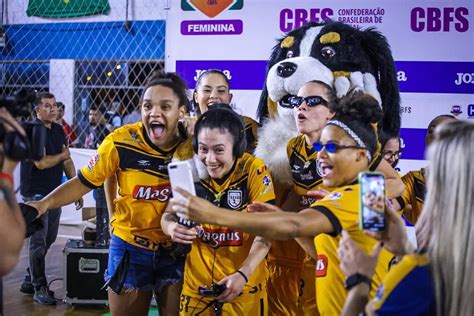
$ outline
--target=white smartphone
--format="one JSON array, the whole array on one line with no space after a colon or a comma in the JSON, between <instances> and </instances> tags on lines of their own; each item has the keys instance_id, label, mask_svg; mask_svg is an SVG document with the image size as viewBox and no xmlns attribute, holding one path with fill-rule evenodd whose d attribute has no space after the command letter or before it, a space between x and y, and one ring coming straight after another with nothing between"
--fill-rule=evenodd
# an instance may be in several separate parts
<instances>
[{"instance_id":1,"label":"white smartphone","mask_svg":"<svg viewBox=\"0 0 474 316\"><path fill-rule=\"evenodd\" d=\"M194 182L193 179L192 167L188 161L179 161L175 162L168 163L168 171L171 187L172 192L174 198L185 198L174 189L177 187L179 187L189 192L193 195L196 195Z\"/></svg>"},{"instance_id":2,"label":"white smartphone","mask_svg":"<svg viewBox=\"0 0 474 316\"><path fill-rule=\"evenodd\" d=\"M367 230L379 232L385 230L385 203L386 199L385 184L385 179L383 173L373 172L359 172L360 195L359 199L360 203L360 217L359 222L361 230Z\"/></svg>"}]
</instances>

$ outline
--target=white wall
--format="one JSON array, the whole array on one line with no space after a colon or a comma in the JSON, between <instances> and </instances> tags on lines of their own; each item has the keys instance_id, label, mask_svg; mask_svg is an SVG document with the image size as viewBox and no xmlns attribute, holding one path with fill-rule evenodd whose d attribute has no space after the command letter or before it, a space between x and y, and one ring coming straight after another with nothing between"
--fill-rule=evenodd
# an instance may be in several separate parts
<instances>
[{"instance_id":1,"label":"white wall","mask_svg":"<svg viewBox=\"0 0 474 316\"><path fill-rule=\"evenodd\" d=\"M44 23L67 22L100 22L121 21L125 21L126 4L126 0L109 0L109 4L111 9L108 15L99 15L77 18L57 19L34 17L28 17L26 14L28 4L28 0L5 0L5 11L7 15L4 19L4 24L21 24ZM171 0L129 0L128 20L153 20L164 19L166 16L166 8ZM59 1L57 0L47 0L50 1Z\"/></svg>"}]
</instances>

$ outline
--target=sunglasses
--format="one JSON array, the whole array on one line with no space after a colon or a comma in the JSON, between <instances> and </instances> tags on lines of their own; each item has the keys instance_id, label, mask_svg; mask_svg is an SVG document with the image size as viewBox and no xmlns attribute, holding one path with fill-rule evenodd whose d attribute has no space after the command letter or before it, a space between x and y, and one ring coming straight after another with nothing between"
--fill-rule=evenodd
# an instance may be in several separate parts
<instances>
[{"instance_id":1,"label":"sunglasses","mask_svg":"<svg viewBox=\"0 0 474 316\"><path fill-rule=\"evenodd\" d=\"M325 148L327 152L332 154L336 153L337 150L342 149L352 148L355 149L366 149L364 148L359 146L355 146L341 145L333 143L322 144L321 142L316 142L314 143L313 144L313 149L317 152L319 152L323 150L323 148Z\"/></svg>"},{"instance_id":2,"label":"sunglasses","mask_svg":"<svg viewBox=\"0 0 474 316\"><path fill-rule=\"evenodd\" d=\"M320 96L310 96L306 97L296 96L290 96L288 99L289 106L292 108L298 108L304 101L310 107L315 107L315 106L323 104L323 105L327 105L328 103L325 99Z\"/></svg>"}]
</instances>

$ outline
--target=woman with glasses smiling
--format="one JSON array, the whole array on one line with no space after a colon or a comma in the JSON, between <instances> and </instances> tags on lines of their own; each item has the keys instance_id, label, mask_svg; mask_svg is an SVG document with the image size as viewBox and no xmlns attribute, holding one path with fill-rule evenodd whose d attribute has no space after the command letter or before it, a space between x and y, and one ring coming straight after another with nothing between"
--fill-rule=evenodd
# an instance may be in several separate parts
<instances>
[{"instance_id":1,"label":"woman with glasses smiling","mask_svg":"<svg viewBox=\"0 0 474 316\"><path fill-rule=\"evenodd\" d=\"M187 200L172 200L171 204L174 211L183 213L194 221L230 227L267 238L283 240L299 237L312 237L318 256L316 275L317 297L317 306L321 315L340 315L347 293L344 287L345 277L339 267L339 259L337 255L338 244L342 230L346 230L358 246L368 253L376 244L376 240L365 235L358 227L359 189L357 178L359 172L367 171L376 154L378 145L376 132L373 125L381 118L382 112L376 100L369 95L357 93L342 101L337 115L326 123L313 149L318 150L318 159L323 185L333 190L330 194L297 213L283 212L278 207L263 203L254 203L251 207L255 214L239 214L219 209L202 199L192 196L185 191L180 190ZM382 249L377 265L376 271L372 280L355 280L359 282L371 283L374 291L386 273L393 255ZM354 283L345 286L358 284Z\"/></svg>"}]
</instances>

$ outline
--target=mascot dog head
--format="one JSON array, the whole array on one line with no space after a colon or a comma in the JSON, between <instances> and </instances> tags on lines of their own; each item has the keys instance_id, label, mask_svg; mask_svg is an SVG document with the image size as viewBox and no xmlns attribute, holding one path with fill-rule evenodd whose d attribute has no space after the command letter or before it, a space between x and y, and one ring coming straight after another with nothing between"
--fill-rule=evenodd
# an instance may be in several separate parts
<instances>
[{"instance_id":1,"label":"mascot dog head","mask_svg":"<svg viewBox=\"0 0 474 316\"><path fill-rule=\"evenodd\" d=\"M263 90L260 99L257 116L261 120L267 117L274 117L277 113L288 112L286 105L289 95L297 94L300 87L305 83L312 80L319 80L334 86L339 97L343 96L352 88L364 90L376 98L382 106L384 113L381 123L381 127L388 135L398 135L400 127L400 118L399 109L400 99L395 67L390 48L385 37L373 28L361 30L342 23L329 21L323 24L311 23L290 32L278 42L274 48L267 67L267 74L266 85Z\"/></svg>"}]
</instances>

